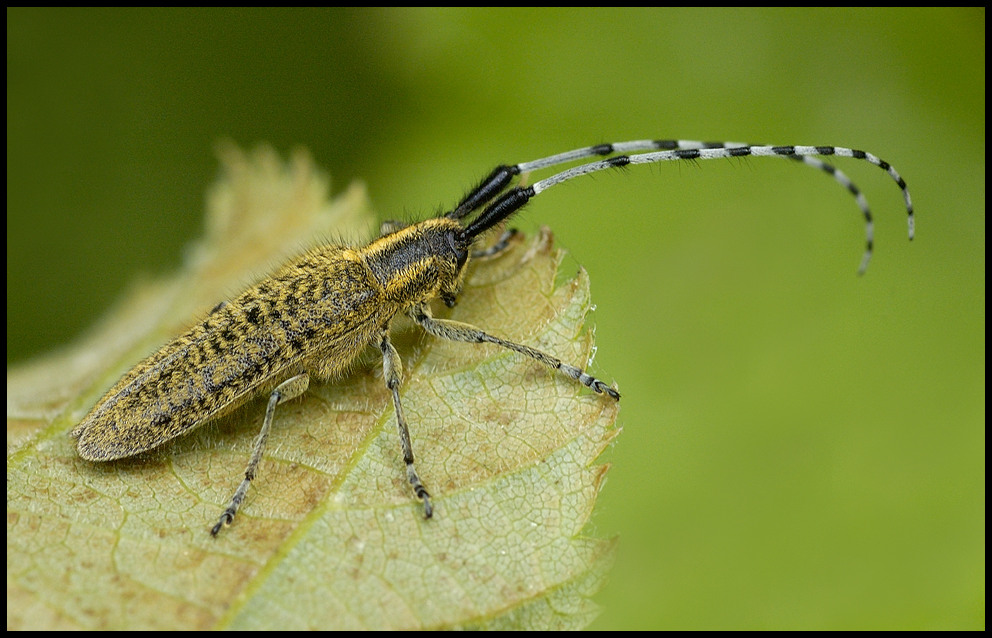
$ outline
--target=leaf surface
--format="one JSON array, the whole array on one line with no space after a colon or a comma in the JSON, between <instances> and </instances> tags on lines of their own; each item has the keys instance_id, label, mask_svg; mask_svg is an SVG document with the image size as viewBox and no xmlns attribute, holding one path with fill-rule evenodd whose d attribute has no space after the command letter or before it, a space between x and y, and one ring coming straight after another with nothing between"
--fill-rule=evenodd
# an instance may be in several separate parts
<instances>
[{"instance_id":1,"label":"leaf surface","mask_svg":"<svg viewBox=\"0 0 992 638\"><path fill-rule=\"evenodd\" d=\"M137 283L115 309L79 343L8 372L8 450L7 483L8 628L161 629L321 629L580 628L596 615L590 596L600 587L616 543L583 535L607 467L593 463L615 435L616 404L513 353L493 346L438 341L404 320L394 322L394 340L404 364L402 396L420 476L434 497L435 516L427 521L406 480L391 401L382 380L381 361L371 349L337 382L313 385L303 397L280 406L259 473L234 524L214 539L208 532L239 483L264 410L264 397L157 450L132 459L100 464L80 460L67 433L120 374L217 304L313 240L360 242L375 224L362 188L355 186L328 203L328 186L303 153L284 163L267 148L248 155L228 146L221 150L224 175L210 193L206 236L191 247L178 274ZM476 262L457 308L436 312L584 366L592 353L592 336L585 323L590 304L586 273L555 286L561 256L546 230L496 259Z\"/></svg>"}]
</instances>

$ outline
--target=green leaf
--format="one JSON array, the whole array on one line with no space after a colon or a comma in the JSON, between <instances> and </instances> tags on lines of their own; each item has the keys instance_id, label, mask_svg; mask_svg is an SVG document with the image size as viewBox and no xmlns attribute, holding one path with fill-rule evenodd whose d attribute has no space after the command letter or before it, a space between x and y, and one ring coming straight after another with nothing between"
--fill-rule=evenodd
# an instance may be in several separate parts
<instances>
[{"instance_id":1,"label":"green leaf","mask_svg":"<svg viewBox=\"0 0 992 638\"><path fill-rule=\"evenodd\" d=\"M583 535L607 467L593 462L615 436L616 404L517 355L492 346L443 342L426 336L412 324L395 321L395 341L404 364L402 395L420 475L433 496L436 514L427 521L406 479L390 398L382 381L381 361L371 349L342 380L312 386L303 397L280 406L259 473L233 525L214 538L208 533L240 481L264 408L264 398L154 451L132 459L100 464L80 460L67 433L120 374L223 299L314 239L357 242L371 234L375 222L360 185L327 202L328 185L302 153L286 165L269 149L247 155L227 146L221 152L225 175L210 193L206 237L191 247L178 274L137 283L123 301L79 343L8 372L7 554L8 558L8 628L159 629L322 629L581 628L596 615L590 597L600 587L616 543ZM447 315L584 366L594 347L585 321L590 305L586 273L555 286L561 256L546 229L499 258L476 262L458 306Z\"/></svg>"}]
</instances>

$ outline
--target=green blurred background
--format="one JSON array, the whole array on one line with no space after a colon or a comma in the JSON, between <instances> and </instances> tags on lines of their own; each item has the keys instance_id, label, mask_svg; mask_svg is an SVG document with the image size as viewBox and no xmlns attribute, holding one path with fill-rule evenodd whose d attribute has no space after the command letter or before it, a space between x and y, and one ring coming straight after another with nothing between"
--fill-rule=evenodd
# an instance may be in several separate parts
<instances>
[{"instance_id":1,"label":"green blurred background","mask_svg":"<svg viewBox=\"0 0 992 638\"><path fill-rule=\"evenodd\" d=\"M215 141L227 137L245 146L267 141L283 152L304 145L333 177L336 192L353 180L363 180L381 217L428 216L457 198L497 162L519 162L588 144L642 138L724 139L749 142L847 145L872 151L893 163L909 183L918 212L917 241L907 242L900 192L882 171L852 160L837 162L866 193L876 213L876 256L865 278L855 275L864 240L860 214L848 193L818 172L791 162L760 158L640 167L578 180L536 199L517 222L525 231L547 223L570 253L565 268L585 267L592 276L598 349L594 371L621 384L623 434L606 456L613 466L589 531L621 537L617 564L598 600L604 610L594 628L985 628L985 10L958 10L41 10L7 9L7 364L73 341L141 273L165 272L179 265L185 244L200 234L205 189L216 176Z\"/></svg>"}]
</instances>

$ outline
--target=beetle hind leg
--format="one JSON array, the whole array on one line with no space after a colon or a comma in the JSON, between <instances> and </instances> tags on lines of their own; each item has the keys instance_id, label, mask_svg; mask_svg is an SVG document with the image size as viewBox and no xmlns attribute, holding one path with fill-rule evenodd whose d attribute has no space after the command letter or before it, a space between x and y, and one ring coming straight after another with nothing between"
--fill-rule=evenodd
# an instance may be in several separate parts
<instances>
[{"instance_id":1,"label":"beetle hind leg","mask_svg":"<svg viewBox=\"0 0 992 638\"><path fill-rule=\"evenodd\" d=\"M227 527L232 523L237 512L244 499L252 481L255 477L264 452L274 415L276 406L301 395L309 388L309 374L301 373L281 383L271 392L260 432L255 441L252 455L245 471L245 477L233 496L231 501L211 531L211 535L216 536L223 528Z\"/></svg>"}]
</instances>

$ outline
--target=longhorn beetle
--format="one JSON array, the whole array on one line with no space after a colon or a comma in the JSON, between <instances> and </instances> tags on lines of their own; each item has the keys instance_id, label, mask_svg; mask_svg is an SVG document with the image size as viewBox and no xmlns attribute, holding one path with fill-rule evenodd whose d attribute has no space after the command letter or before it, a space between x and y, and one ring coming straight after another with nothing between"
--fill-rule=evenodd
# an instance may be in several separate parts
<instances>
[{"instance_id":1,"label":"longhorn beetle","mask_svg":"<svg viewBox=\"0 0 992 638\"><path fill-rule=\"evenodd\" d=\"M429 519L434 511L431 498L415 468L409 432L400 401L402 363L390 339L390 322L403 312L430 335L454 341L493 344L522 354L612 400L620 400L619 391L580 369L531 347L507 341L469 325L432 316L429 304L438 298L451 308L461 291L470 257L498 255L507 246L512 230L486 251L472 250L480 237L512 216L533 197L572 178L607 169L666 161L765 156L793 159L826 172L853 194L866 222L866 246L858 273L864 273L873 250L873 221L866 199L848 177L816 156L841 156L864 160L885 170L901 189L908 215L909 239L914 235L913 207L906 183L890 164L867 152L832 146L764 146L733 143L642 140L586 147L521 164L498 166L451 210L441 216L408 225L392 222L383 223L381 236L362 248L327 244L304 253L229 301L219 304L206 318L127 372L71 432L83 460L106 461L129 457L154 448L261 395L269 395L265 414L243 480L211 532L214 536L233 521L261 461L277 406L306 392L311 379L328 380L338 377L368 344L382 352L384 381L391 394L407 476ZM509 186L518 175L596 156L613 156L573 167L526 186Z\"/></svg>"}]
</instances>

